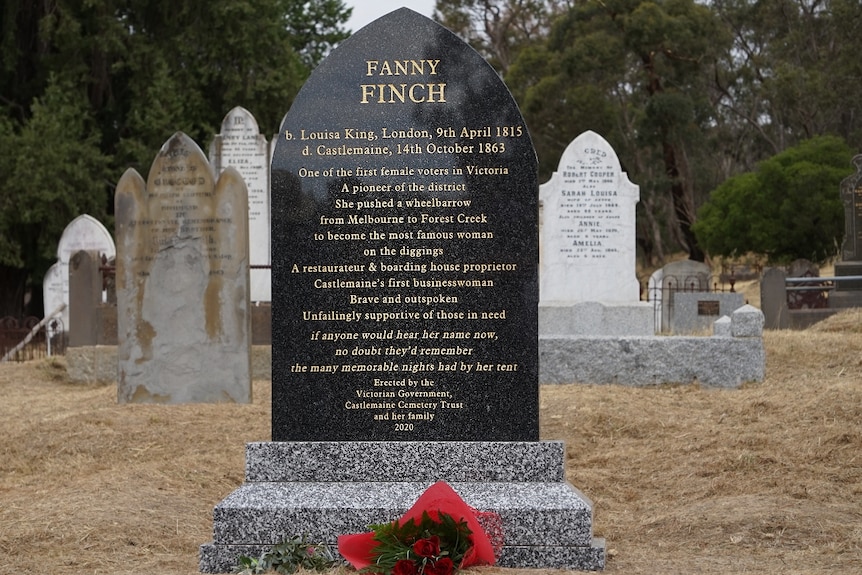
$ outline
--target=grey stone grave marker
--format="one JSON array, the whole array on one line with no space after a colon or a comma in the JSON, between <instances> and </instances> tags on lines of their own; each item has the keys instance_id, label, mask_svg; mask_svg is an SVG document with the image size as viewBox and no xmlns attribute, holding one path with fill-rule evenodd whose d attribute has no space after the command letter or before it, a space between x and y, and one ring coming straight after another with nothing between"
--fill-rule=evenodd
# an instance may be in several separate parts
<instances>
[{"instance_id":1,"label":"grey stone grave marker","mask_svg":"<svg viewBox=\"0 0 862 575\"><path fill-rule=\"evenodd\" d=\"M760 281L761 310L763 311L766 329L785 329L790 327L790 321L785 280L788 276L784 269L778 268L766 267Z\"/></svg>"},{"instance_id":2,"label":"grey stone grave marker","mask_svg":"<svg viewBox=\"0 0 862 575\"><path fill-rule=\"evenodd\" d=\"M269 172L271 152L269 144L264 136L260 134L257 122L252 114L247 110L238 106L231 110L223 120L220 133L216 136L211 146L210 155L211 160L217 175L229 166L233 166L240 173L248 188L249 242L249 266L270 266L270 189ZM271 269L253 268L250 272L251 290L251 302L271 302Z\"/></svg>"},{"instance_id":3,"label":"grey stone grave marker","mask_svg":"<svg viewBox=\"0 0 862 575\"><path fill-rule=\"evenodd\" d=\"M74 327L69 330L69 347L75 347L92 344L98 340L98 318L95 310L101 302L102 283L99 268L101 264L100 254L96 251L80 250L71 257L69 264L69 270L70 318L72 318Z\"/></svg>"},{"instance_id":4,"label":"grey stone grave marker","mask_svg":"<svg viewBox=\"0 0 862 575\"><path fill-rule=\"evenodd\" d=\"M212 169L200 148L186 135L178 132L165 143L151 166L147 182L133 169L127 170L118 183L115 200L117 246L118 368L118 400L122 403L250 402L251 396L250 373L250 321L249 308L247 191L239 172L230 167L216 180Z\"/></svg>"},{"instance_id":5,"label":"grey stone grave marker","mask_svg":"<svg viewBox=\"0 0 862 575\"><path fill-rule=\"evenodd\" d=\"M536 155L519 110L499 76L475 51L447 29L404 7L366 26L340 45L311 75L284 120L273 157L273 442L247 445L245 483L214 508L214 542L201 547L201 571L226 572L235 565L237 553L256 554L297 533L334 545L338 534L366 531L369 524L397 519L433 481L446 480L474 508L500 513L505 533L500 565L595 569L604 566L604 541L592 539L592 504L565 480L563 444L538 441L538 264Z\"/></svg>"}]
</instances>

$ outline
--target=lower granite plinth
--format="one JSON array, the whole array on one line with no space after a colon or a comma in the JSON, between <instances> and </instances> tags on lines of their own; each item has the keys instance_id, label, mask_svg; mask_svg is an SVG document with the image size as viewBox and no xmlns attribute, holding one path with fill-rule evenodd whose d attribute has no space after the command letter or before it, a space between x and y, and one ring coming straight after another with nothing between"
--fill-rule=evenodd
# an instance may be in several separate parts
<instances>
[{"instance_id":1,"label":"lower granite plinth","mask_svg":"<svg viewBox=\"0 0 862 575\"><path fill-rule=\"evenodd\" d=\"M603 570L605 562L605 541L601 539L593 539L590 547L552 546L505 546L497 563L498 567L511 568L555 568L585 571ZM270 545L217 545L210 543L201 547L201 558L200 571L204 573L231 573L236 572L237 558L241 556L256 558L271 550Z\"/></svg>"},{"instance_id":2,"label":"lower granite plinth","mask_svg":"<svg viewBox=\"0 0 862 575\"><path fill-rule=\"evenodd\" d=\"M213 513L213 541L200 547L200 572L221 573L234 572L240 555L256 557L293 535L307 535L311 541L327 543L334 549L338 535L368 531L368 525L398 519L435 480L447 481L469 505L481 511L494 512L500 516L505 543L498 565L509 567L602 570L605 563L604 540L592 537L592 502L563 479L564 451L560 442L448 442L443 444L452 461L468 461L485 453L482 467L472 467L468 477L460 470L452 480L454 469L429 459L426 470L413 466L390 469L392 481L345 480L343 453L381 450L397 460L399 453L414 454L420 442L315 442L248 444L246 482L217 505ZM262 456L274 462L299 451L315 470L316 479L299 481L280 470L276 475L289 480L261 481ZM487 456L488 452L499 454L508 451L521 457L542 454L542 473L529 470L533 461L522 460L513 466L513 457L498 456L496 464ZM441 472L432 481L433 467Z\"/></svg>"}]
</instances>

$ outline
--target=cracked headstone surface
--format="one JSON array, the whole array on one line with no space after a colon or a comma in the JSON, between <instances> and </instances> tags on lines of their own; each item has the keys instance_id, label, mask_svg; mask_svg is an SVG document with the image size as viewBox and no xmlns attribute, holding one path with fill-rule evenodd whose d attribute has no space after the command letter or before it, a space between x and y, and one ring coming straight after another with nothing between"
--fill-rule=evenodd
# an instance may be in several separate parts
<instances>
[{"instance_id":1,"label":"cracked headstone surface","mask_svg":"<svg viewBox=\"0 0 862 575\"><path fill-rule=\"evenodd\" d=\"M126 403L250 402L251 397L247 195L245 183L237 171L228 167L216 181L212 168L198 146L186 135L178 132L163 145L151 168L146 182L134 169L127 170L119 182L115 198L117 249L118 361L118 402Z\"/></svg>"}]
</instances>

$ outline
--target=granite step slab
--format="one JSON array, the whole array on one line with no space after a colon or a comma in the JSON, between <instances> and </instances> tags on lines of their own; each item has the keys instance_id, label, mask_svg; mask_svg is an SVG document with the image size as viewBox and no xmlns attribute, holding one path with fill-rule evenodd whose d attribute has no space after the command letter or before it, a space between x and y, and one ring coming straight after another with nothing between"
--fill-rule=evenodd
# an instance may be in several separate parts
<instances>
[{"instance_id":1,"label":"granite step slab","mask_svg":"<svg viewBox=\"0 0 862 575\"><path fill-rule=\"evenodd\" d=\"M273 545L292 535L307 533L317 540L334 543L340 534L366 531L368 525L399 519L427 487L427 483L406 483L363 482L359 483L247 483L238 488L214 508L213 534L215 543L224 545L253 544ZM453 487L469 505L482 511L493 511L500 515L507 545L589 546L592 539L592 503L569 483L499 483L451 483Z\"/></svg>"},{"instance_id":2,"label":"granite step slab","mask_svg":"<svg viewBox=\"0 0 862 575\"><path fill-rule=\"evenodd\" d=\"M505 546L497 562L497 566L509 568L542 568L565 569L583 571L598 571L604 569L606 558L604 539L596 538L591 541L589 546ZM256 558L272 549L270 545L222 545L209 543L201 545L199 571L203 573L234 573L240 556Z\"/></svg>"}]
</instances>

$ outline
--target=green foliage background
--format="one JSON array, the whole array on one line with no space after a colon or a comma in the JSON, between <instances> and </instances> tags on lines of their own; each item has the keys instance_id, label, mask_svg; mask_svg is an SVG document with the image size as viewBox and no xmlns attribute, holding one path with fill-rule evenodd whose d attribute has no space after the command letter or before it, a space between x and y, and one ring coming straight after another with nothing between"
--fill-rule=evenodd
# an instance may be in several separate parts
<instances>
[{"instance_id":1,"label":"green foliage background","mask_svg":"<svg viewBox=\"0 0 862 575\"><path fill-rule=\"evenodd\" d=\"M681 249L693 259L753 251L777 262L802 257L821 261L835 256L840 239L840 198L835 178L852 170L847 156L862 150L862 106L858 86L862 66L862 0L713 0L706 2L691 0L436 0L435 18L473 45L502 75L523 111L539 157L541 178L551 177L568 142L587 129L598 132L613 145L630 180L641 186L636 228L639 256L646 266L659 265ZM30 313L41 314L40 280L52 262L61 230L75 217L86 212L111 227L113 186L128 166L146 174L159 147L178 129L206 147L227 112L239 104L253 113L264 134L273 133L311 69L348 33L342 28L351 11L339 0L6 0L0 10L0 290L0 315L21 315L26 288L35 296Z\"/></svg>"},{"instance_id":2,"label":"green foliage background","mask_svg":"<svg viewBox=\"0 0 862 575\"><path fill-rule=\"evenodd\" d=\"M759 163L818 135L842 138L853 150L862 151L862 115L857 82L862 75L862 0L771 1L737 0L585 0L437 0L438 15L444 23L472 42L500 71L521 106L538 152L542 178L551 177L567 144L585 129L596 131L611 143L630 179L640 186L636 237L644 265L659 265L681 249L692 259L703 259L713 251L695 232L698 210L726 179L755 170ZM785 198L783 209L796 214L792 229L774 228L747 231L753 238L770 242L749 244L754 252L784 258L789 250L804 258L812 253L801 241L787 247L777 235L808 234L811 227L831 219L839 190L833 188L828 206L811 206L823 196Z\"/></svg>"},{"instance_id":3,"label":"green foliage background","mask_svg":"<svg viewBox=\"0 0 862 575\"><path fill-rule=\"evenodd\" d=\"M218 131L223 117L238 104L253 112L264 134L273 134L305 79L333 45L348 36L343 26L351 13L341 0L140 0L8 0L0 12L2 36L0 63L0 240L0 316L21 316L25 289L31 286L34 303L29 313L40 314L42 276L55 259L57 243L65 225L84 212L112 227L113 187L127 168L134 167L145 176L159 148L175 131L183 131L204 147Z\"/></svg>"},{"instance_id":4,"label":"green foliage background","mask_svg":"<svg viewBox=\"0 0 862 575\"><path fill-rule=\"evenodd\" d=\"M706 249L714 255L736 256L754 252L766 255L771 263L786 264L800 257L821 263L835 256L844 234L844 210L839 191L841 181L853 172L850 163L853 153L841 138L823 136L808 140L760 163L754 171L730 178L713 191L709 202L699 210L695 231Z\"/></svg>"}]
</instances>

